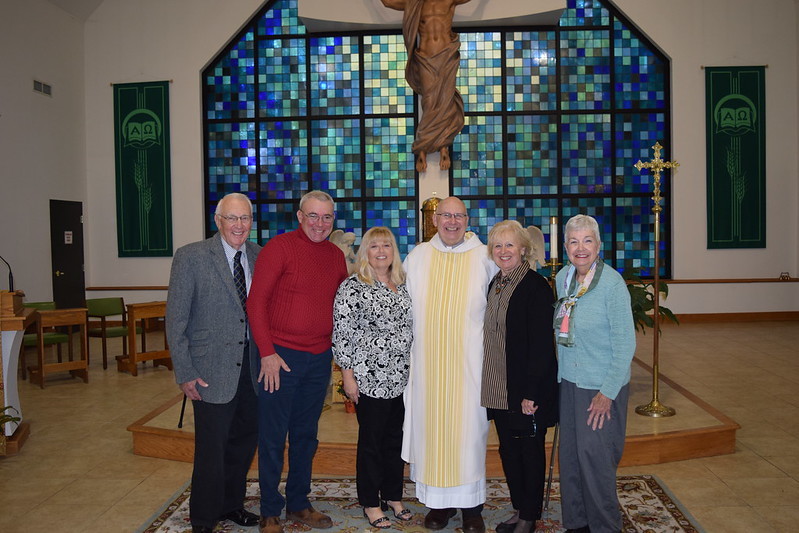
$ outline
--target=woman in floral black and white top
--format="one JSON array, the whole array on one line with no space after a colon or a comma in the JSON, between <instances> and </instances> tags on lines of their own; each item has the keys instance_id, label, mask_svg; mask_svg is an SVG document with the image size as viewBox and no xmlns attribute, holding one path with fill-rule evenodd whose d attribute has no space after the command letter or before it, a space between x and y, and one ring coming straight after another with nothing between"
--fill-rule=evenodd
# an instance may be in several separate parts
<instances>
[{"instance_id":1,"label":"woman in floral black and white top","mask_svg":"<svg viewBox=\"0 0 799 533\"><path fill-rule=\"evenodd\" d=\"M405 285L405 275L392 231L384 227L374 227L367 231L358 250L355 273L340 284L334 303L333 350L336 361L342 369L343 385L347 397L357 404L359 431L356 467L356 482L359 501L371 526L382 529L390 528L390 522L384 513L390 506L397 520L410 521L413 514L402 505L404 465L401 454L404 407L402 395L408 380L412 329L411 300Z\"/></svg>"}]
</instances>

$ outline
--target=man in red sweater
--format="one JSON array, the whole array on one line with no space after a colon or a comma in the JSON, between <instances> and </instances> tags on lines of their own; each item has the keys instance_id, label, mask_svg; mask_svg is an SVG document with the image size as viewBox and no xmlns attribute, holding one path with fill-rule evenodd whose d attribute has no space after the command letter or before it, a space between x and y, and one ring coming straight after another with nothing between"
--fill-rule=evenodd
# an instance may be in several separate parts
<instances>
[{"instance_id":1,"label":"man in red sweater","mask_svg":"<svg viewBox=\"0 0 799 533\"><path fill-rule=\"evenodd\" d=\"M294 231L276 236L265 245L257 261L247 304L247 309L253 336L262 356L259 377L258 417L259 423L260 533L283 533L280 512L286 506L286 519L302 523L314 528L326 529L333 526L330 518L312 507L309 500L312 461L318 444L317 436L318 424L331 374L331 338L333 322L333 303L338 286L348 275L343 252L327 239L333 229L335 204L330 195L322 191L310 191L301 198L297 215L300 227ZM284 497L278 491L283 465L284 449L287 434L289 441L289 468Z\"/></svg>"}]
</instances>

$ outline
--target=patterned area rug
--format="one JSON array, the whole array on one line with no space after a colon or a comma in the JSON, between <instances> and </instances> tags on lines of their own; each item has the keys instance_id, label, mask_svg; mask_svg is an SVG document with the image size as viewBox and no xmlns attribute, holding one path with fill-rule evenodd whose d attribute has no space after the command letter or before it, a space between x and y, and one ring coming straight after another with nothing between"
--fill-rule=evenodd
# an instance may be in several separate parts
<instances>
[{"instance_id":1,"label":"patterned area rug","mask_svg":"<svg viewBox=\"0 0 799 533\"><path fill-rule=\"evenodd\" d=\"M618 477L617 488L623 515L623 532L699 533L703 531L656 477L647 475ZM318 479L313 481L311 497L315 508L331 516L335 526L330 531L353 533L380 531L370 527L363 517L361 508L357 502L354 479ZM173 497L166 507L139 529L140 533L191 532L188 509L190 490L188 486ZM494 533L496 524L510 516L511 508L507 487L503 480L487 480L487 499L483 514L489 533ZM423 524L426 508L413 498L414 488L413 483L405 482L405 503L415 513L411 522L397 522L389 510L388 516L392 519L392 528L386 531L401 531L411 533L427 531ZM549 507L542 520L537 523L537 532L555 533L564 531L560 518L560 499L558 482L554 480ZM259 490L257 480L249 480L245 508L258 514ZM215 532L252 533L259 531L257 527L245 528L225 520L216 527ZM313 531L309 527L287 520L284 524L285 533L295 533ZM461 532L460 512L444 531Z\"/></svg>"}]
</instances>

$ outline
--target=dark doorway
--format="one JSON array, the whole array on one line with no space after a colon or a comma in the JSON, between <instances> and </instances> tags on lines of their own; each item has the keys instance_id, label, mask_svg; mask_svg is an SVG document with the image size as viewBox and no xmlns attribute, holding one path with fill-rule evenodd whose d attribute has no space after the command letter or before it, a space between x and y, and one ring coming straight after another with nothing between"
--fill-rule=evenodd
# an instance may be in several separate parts
<instances>
[{"instance_id":1,"label":"dark doorway","mask_svg":"<svg viewBox=\"0 0 799 533\"><path fill-rule=\"evenodd\" d=\"M55 200L50 199L50 217L53 297L57 308L64 308L85 307L85 287L82 206L82 202Z\"/></svg>"}]
</instances>

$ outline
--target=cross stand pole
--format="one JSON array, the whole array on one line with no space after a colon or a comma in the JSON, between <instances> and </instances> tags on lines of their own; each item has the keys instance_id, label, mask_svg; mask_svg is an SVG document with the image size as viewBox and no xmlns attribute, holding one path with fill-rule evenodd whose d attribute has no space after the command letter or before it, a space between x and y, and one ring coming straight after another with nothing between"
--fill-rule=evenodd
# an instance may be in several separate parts
<instances>
[{"instance_id":1,"label":"cross stand pole","mask_svg":"<svg viewBox=\"0 0 799 533\"><path fill-rule=\"evenodd\" d=\"M654 236L655 240L654 257L654 269L653 320L654 320L653 331L654 344L653 351L653 394L652 399L648 404L640 405L635 408L636 414L653 417L668 417L676 414L675 409L664 405L658 399L659 379L659 337L660 333L659 306L659 271L660 215L662 211L660 189L661 170L677 168L680 164L675 161L665 161L661 158L660 154L663 147L658 142L653 146L655 156L650 162L644 163L640 160L634 165L637 170L649 169L653 176L653 203L652 212L654 216Z\"/></svg>"}]
</instances>

